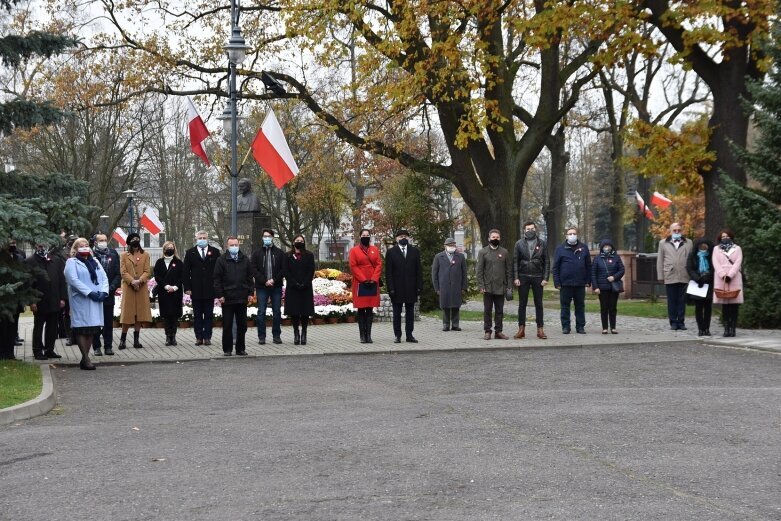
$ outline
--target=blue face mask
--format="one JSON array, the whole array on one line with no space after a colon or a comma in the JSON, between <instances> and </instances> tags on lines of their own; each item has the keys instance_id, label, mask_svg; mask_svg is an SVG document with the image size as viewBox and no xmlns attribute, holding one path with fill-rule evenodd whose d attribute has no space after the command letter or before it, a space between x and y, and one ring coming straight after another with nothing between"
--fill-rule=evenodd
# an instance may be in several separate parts
<instances>
[{"instance_id":1,"label":"blue face mask","mask_svg":"<svg viewBox=\"0 0 781 521\"><path fill-rule=\"evenodd\" d=\"M672 240L679 240L682 238L682 234L680 233L672 233Z\"/></svg>"},{"instance_id":2,"label":"blue face mask","mask_svg":"<svg viewBox=\"0 0 781 521\"><path fill-rule=\"evenodd\" d=\"M199 239L196 241L196 245L200 248L204 248L208 245L208 241L205 239Z\"/></svg>"},{"instance_id":3,"label":"blue face mask","mask_svg":"<svg viewBox=\"0 0 781 521\"><path fill-rule=\"evenodd\" d=\"M263 237L263 242L264 246L271 246L273 242L273 238L269 237Z\"/></svg>"},{"instance_id":4,"label":"blue face mask","mask_svg":"<svg viewBox=\"0 0 781 521\"><path fill-rule=\"evenodd\" d=\"M237 246L232 246L228 247L228 250L231 255L236 255L239 251L239 247Z\"/></svg>"}]
</instances>

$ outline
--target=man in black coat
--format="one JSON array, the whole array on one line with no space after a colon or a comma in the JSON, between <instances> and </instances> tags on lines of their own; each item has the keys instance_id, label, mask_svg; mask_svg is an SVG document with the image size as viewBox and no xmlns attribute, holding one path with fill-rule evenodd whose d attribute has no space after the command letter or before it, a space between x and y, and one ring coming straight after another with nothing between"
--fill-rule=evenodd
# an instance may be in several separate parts
<instances>
[{"instance_id":1,"label":"man in black coat","mask_svg":"<svg viewBox=\"0 0 781 521\"><path fill-rule=\"evenodd\" d=\"M106 355L113 356L113 323L115 300L115 292L121 285L120 262L119 255L115 249L109 248L107 235L101 233L95 236L93 248L93 254L95 258L102 266L107 275L109 287L108 296L102 303L103 307L103 328L102 333L104 350ZM101 356L101 335L94 335L93 340L93 349L95 356Z\"/></svg>"},{"instance_id":2,"label":"man in black coat","mask_svg":"<svg viewBox=\"0 0 781 521\"><path fill-rule=\"evenodd\" d=\"M259 342L262 346L266 340L266 327L265 316L268 300L271 299L272 313L272 329L273 343L281 345L281 313L282 291L285 264L283 251L274 244L274 231L265 228L262 232L262 245L252 253L251 260L256 287L258 306L258 312L257 329Z\"/></svg>"},{"instance_id":3,"label":"man in black coat","mask_svg":"<svg viewBox=\"0 0 781 521\"><path fill-rule=\"evenodd\" d=\"M196 340L195 345L211 345L211 340L213 324L213 312L215 295L213 274L217 260L220 256L220 250L208 244L208 235L206 231L201 230L195 233L196 245L186 251L183 261L184 270L183 279L183 287L186 294L191 296L194 319L193 323Z\"/></svg>"},{"instance_id":4,"label":"man in black coat","mask_svg":"<svg viewBox=\"0 0 781 521\"><path fill-rule=\"evenodd\" d=\"M401 229L396 232L397 245L387 251L385 261L385 271L388 290L393 306L393 327L396 344L401 342L401 312L403 306L405 311L405 333L407 342L418 343L413 336L414 322L414 305L422 290L423 279L420 253L419 249L409 244L409 232L405 229Z\"/></svg>"},{"instance_id":5,"label":"man in black coat","mask_svg":"<svg viewBox=\"0 0 781 521\"><path fill-rule=\"evenodd\" d=\"M45 360L49 358L61 358L54 350L57 333L59 315L67 300L67 287L64 274L65 264L60 256L51 256L46 245L37 244L35 254L26 259L25 263L32 269L34 275L33 288L40 292L41 296L37 302L30 305L34 318L33 339L32 343L34 358L38 360Z\"/></svg>"},{"instance_id":6,"label":"man in black coat","mask_svg":"<svg viewBox=\"0 0 781 521\"><path fill-rule=\"evenodd\" d=\"M223 322L222 345L225 356L231 356L233 343L233 321L236 320L236 355L246 355L245 344L245 335L247 328L247 308L248 302L253 292L253 284L252 267L249 260L239 249L239 240L235 237L229 237L227 243L227 251L217 259L213 274L215 295L221 303L223 312Z\"/></svg>"}]
</instances>

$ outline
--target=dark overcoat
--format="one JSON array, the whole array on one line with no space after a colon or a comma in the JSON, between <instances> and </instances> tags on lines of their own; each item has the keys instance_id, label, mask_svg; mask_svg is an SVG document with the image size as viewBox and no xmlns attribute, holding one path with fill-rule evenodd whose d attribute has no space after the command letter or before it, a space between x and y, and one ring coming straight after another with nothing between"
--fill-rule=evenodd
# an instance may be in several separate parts
<instances>
[{"instance_id":1,"label":"dark overcoat","mask_svg":"<svg viewBox=\"0 0 781 521\"><path fill-rule=\"evenodd\" d=\"M103 301L104 307L114 307L115 301L115 293L121 284L120 263L120 258L118 252L112 248L108 248L105 256L99 254L94 251L94 256L98 262L102 265L107 276L109 284L109 297Z\"/></svg>"},{"instance_id":2,"label":"dark overcoat","mask_svg":"<svg viewBox=\"0 0 781 521\"><path fill-rule=\"evenodd\" d=\"M431 270L431 278L434 289L439 293L439 304L441 308L457 308L461 306L463 300L462 297L468 286L467 268L466 257L462 254L455 251L449 259L447 253L443 251L437 254L434 258Z\"/></svg>"},{"instance_id":3,"label":"dark overcoat","mask_svg":"<svg viewBox=\"0 0 781 521\"><path fill-rule=\"evenodd\" d=\"M47 260L36 254L34 254L23 261L33 269L34 280L33 281L33 288L39 291L42 295L36 304L38 313L44 314L53 313L60 311L60 301L68 301L67 287L64 274L65 263L60 256L49 256Z\"/></svg>"},{"instance_id":4,"label":"dark overcoat","mask_svg":"<svg viewBox=\"0 0 781 521\"><path fill-rule=\"evenodd\" d=\"M161 316L166 317L181 317L183 307L182 300L184 291L183 286L184 269L183 262L178 257L174 257L167 267L163 258L157 259L154 269L154 277L157 284L157 290L158 306ZM165 290L165 285L172 286L176 286L177 290L173 292L169 292Z\"/></svg>"},{"instance_id":5,"label":"dark overcoat","mask_svg":"<svg viewBox=\"0 0 781 521\"><path fill-rule=\"evenodd\" d=\"M312 282L315 270L314 254L309 251L303 251L300 259L296 259L294 252L286 252L284 259L284 271L286 282L284 311L287 316L314 316L313 286Z\"/></svg>"},{"instance_id":6,"label":"dark overcoat","mask_svg":"<svg viewBox=\"0 0 781 521\"><path fill-rule=\"evenodd\" d=\"M393 303L412 303L416 301L422 289L423 284L422 269L419 249L411 245L406 246L406 258L402 253L401 248L397 245L387 251L385 259L385 270L388 293Z\"/></svg>"},{"instance_id":7,"label":"dark overcoat","mask_svg":"<svg viewBox=\"0 0 781 521\"><path fill-rule=\"evenodd\" d=\"M212 246L207 246L205 259L202 259L199 249L196 245L186 251L183 261L183 281L184 291L190 291L192 299L215 299L213 274L217 260L220 256L220 251L216 248Z\"/></svg>"},{"instance_id":8,"label":"dark overcoat","mask_svg":"<svg viewBox=\"0 0 781 521\"><path fill-rule=\"evenodd\" d=\"M219 257L216 264L214 272L214 282L215 298L225 298L224 305L241 304L246 304L249 296L253 294L254 290L253 270L249 258L243 254L240 250L235 261L227 251Z\"/></svg>"}]
</instances>

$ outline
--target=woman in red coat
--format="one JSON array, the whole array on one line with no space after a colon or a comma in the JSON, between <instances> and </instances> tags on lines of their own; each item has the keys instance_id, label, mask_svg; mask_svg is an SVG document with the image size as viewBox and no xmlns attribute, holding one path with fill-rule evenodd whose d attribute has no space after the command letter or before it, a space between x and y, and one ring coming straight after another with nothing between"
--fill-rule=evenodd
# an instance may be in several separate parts
<instances>
[{"instance_id":1,"label":"woman in red coat","mask_svg":"<svg viewBox=\"0 0 781 521\"><path fill-rule=\"evenodd\" d=\"M360 244L351 249L349 255L350 268L353 278L352 285L353 307L357 309L357 321L359 326L360 338L361 343L372 343L371 334L373 319L373 308L380 306L380 297L379 282L382 270L382 260L379 249L371 244L370 230L363 228L360 233Z\"/></svg>"}]
</instances>

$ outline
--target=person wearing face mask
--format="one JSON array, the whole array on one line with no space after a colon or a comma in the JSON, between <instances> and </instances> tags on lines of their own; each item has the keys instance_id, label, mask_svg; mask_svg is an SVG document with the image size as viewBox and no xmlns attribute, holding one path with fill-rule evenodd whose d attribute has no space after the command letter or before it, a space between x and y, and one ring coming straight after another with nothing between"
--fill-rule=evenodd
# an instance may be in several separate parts
<instances>
[{"instance_id":1,"label":"person wearing face mask","mask_svg":"<svg viewBox=\"0 0 781 521\"><path fill-rule=\"evenodd\" d=\"M80 368L86 370L94 370L95 366L91 362L89 357L94 335L99 335L103 329L103 308L102 303L108 296L109 285L107 276L100 263L96 261L89 246L87 239L78 238L73 242L71 256L66 263L64 274L67 285L70 304L71 322L71 327L82 355Z\"/></svg>"},{"instance_id":2,"label":"person wearing face mask","mask_svg":"<svg viewBox=\"0 0 781 521\"><path fill-rule=\"evenodd\" d=\"M236 337L235 342L236 354L240 356L247 356L245 338L247 327L247 306L253 294L253 268L248 258L240 251L238 238L232 236L227 239L226 252L218 258L213 274L215 295L222 307L223 317L222 346L225 356L232 356L234 342L233 333L233 325L235 320L236 328Z\"/></svg>"},{"instance_id":3,"label":"person wearing face mask","mask_svg":"<svg viewBox=\"0 0 781 521\"><path fill-rule=\"evenodd\" d=\"M127 331L134 325L133 342L133 348L144 348L140 341L140 331L143 323L152 323L149 291L147 285L152 273L151 264L149 253L142 249L139 233L134 232L127 235L127 250L120 258L120 269L122 284L121 317L122 331L118 348L121 350L126 348Z\"/></svg>"},{"instance_id":4,"label":"person wearing face mask","mask_svg":"<svg viewBox=\"0 0 781 521\"><path fill-rule=\"evenodd\" d=\"M43 244L36 244L35 253L24 261L31 269L35 276L32 287L42 294L37 302L30 304L30 308L34 315L33 339L32 341L33 353L35 360L45 360L49 358L61 358L55 351L55 342L57 337L58 319L60 313L65 307L68 297L64 273L65 263L61 257L51 255L48 247Z\"/></svg>"},{"instance_id":5,"label":"person wearing face mask","mask_svg":"<svg viewBox=\"0 0 781 521\"><path fill-rule=\"evenodd\" d=\"M550 265L546 242L538 236L535 221L527 221L524 225L524 237L515 243L513 267L514 273L514 285L519 288L518 331L514 336L515 340L525 338L525 331L526 313L529 291L532 290L535 308L537 332L537 337L541 339L547 339L544 329L543 288L547 284L550 273Z\"/></svg>"},{"instance_id":6,"label":"person wearing face mask","mask_svg":"<svg viewBox=\"0 0 781 521\"><path fill-rule=\"evenodd\" d=\"M185 293L191 297L193 312L193 328L196 339L195 346L211 345L213 322L214 298L215 299L213 274L216 262L220 255L220 250L208 244L208 235L206 231L200 230L195 233L195 245L186 251L183 261L183 285Z\"/></svg>"},{"instance_id":7,"label":"person wearing face mask","mask_svg":"<svg viewBox=\"0 0 781 521\"><path fill-rule=\"evenodd\" d=\"M265 228L262 232L262 245L252 253L251 260L255 281L258 306L258 318L257 323L258 340L261 345L266 344L266 326L265 315L269 299L271 300L272 316L272 336L274 344L282 344L281 335L281 313L282 291L284 272L284 252L274 244L274 231Z\"/></svg>"},{"instance_id":8,"label":"person wearing face mask","mask_svg":"<svg viewBox=\"0 0 781 521\"><path fill-rule=\"evenodd\" d=\"M359 241L349 252L349 262L351 273L353 277L352 286L353 306L357 311L357 320L361 343L373 343L371 336L373 321L373 309L380 306L380 279L382 272L382 259L378 248L371 244L371 231L365 228L360 230Z\"/></svg>"},{"instance_id":9,"label":"person wearing face mask","mask_svg":"<svg viewBox=\"0 0 781 521\"><path fill-rule=\"evenodd\" d=\"M593 290L599 297L602 328L602 334L608 334L608 326L611 334L617 334L616 326L617 306L620 293L623 292L623 284L622 280L625 273L624 265L620 256L616 254L612 241L604 238L599 245L600 252L594 258L591 269L591 286Z\"/></svg>"},{"instance_id":10,"label":"person wearing face mask","mask_svg":"<svg viewBox=\"0 0 781 521\"><path fill-rule=\"evenodd\" d=\"M714 292L713 303L722 305L722 322L724 326L723 337L735 337L739 306L744 302L742 264L743 259L741 247L734 243L734 235L732 231L725 229L720 232L718 239L718 245L714 248L712 259L714 270ZM726 297L722 291L731 291L735 293L736 289L738 294L733 297Z\"/></svg>"},{"instance_id":11,"label":"person wearing face mask","mask_svg":"<svg viewBox=\"0 0 781 521\"><path fill-rule=\"evenodd\" d=\"M463 297L467 290L468 286L467 265L465 256L456 250L456 242L454 238L446 238L444 244L444 251L437 254L433 259L431 271L431 279L434 288L439 297L439 304L443 314L443 331L461 331L459 318Z\"/></svg>"},{"instance_id":12,"label":"person wearing face mask","mask_svg":"<svg viewBox=\"0 0 781 521\"><path fill-rule=\"evenodd\" d=\"M697 283L699 288L703 288L706 283L709 287L705 298L695 298L690 295L690 299L694 301L695 309L695 316L698 327L698 336L711 336L709 329L711 321L712 311L713 289L713 281L714 267L712 258L713 250L713 243L709 240L705 238L695 240L693 248L687 259L687 271L691 280Z\"/></svg>"},{"instance_id":13,"label":"person wearing face mask","mask_svg":"<svg viewBox=\"0 0 781 521\"><path fill-rule=\"evenodd\" d=\"M171 241L166 241L163 245L163 256L156 261L153 272L156 283L159 311L165 325L166 346L177 346L176 336L179 320L182 316L183 278L184 269L182 261L177 257L175 244Z\"/></svg>"},{"instance_id":14,"label":"person wearing face mask","mask_svg":"<svg viewBox=\"0 0 781 521\"><path fill-rule=\"evenodd\" d=\"M419 249L409 243L409 232L405 229L401 229L396 232L397 245L391 248L386 252L385 263L385 272L389 295L391 299L393 308L393 327L395 343L401 343L401 313L403 307L405 316L405 334L406 342L414 343L418 342L413 335L414 327L414 307L423 287L422 269Z\"/></svg>"},{"instance_id":15,"label":"person wearing face mask","mask_svg":"<svg viewBox=\"0 0 781 521\"><path fill-rule=\"evenodd\" d=\"M285 254L284 275L286 280L285 303L285 314L291 317L294 333L294 345L306 345L309 317L314 315L313 286L312 282L315 270L314 254L306 249L304 236L299 234L292 240L293 248Z\"/></svg>"},{"instance_id":16,"label":"person wearing face mask","mask_svg":"<svg viewBox=\"0 0 781 521\"><path fill-rule=\"evenodd\" d=\"M686 267L688 257L693 248L692 241L682 235L682 225L674 222L670 227L671 234L666 239L659 242L657 257L657 277L664 282L667 300L668 314L671 330L686 330L685 322L686 302L686 291L690 278Z\"/></svg>"},{"instance_id":17,"label":"person wearing face mask","mask_svg":"<svg viewBox=\"0 0 781 521\"><path fill-rule=\"evenodd\" d=\"M102 335L103 341L101 345L101 335L95 335L93 339L93 354L96 356L102 356L101 347L103 347L106 355L113 356L113 317L115 301L115 293L121 284L120 263L119 256L115 249L108 247L108 237L104 234L96 234L93 250L93 255L103 268L107 275L109 286L108 298L103 301L103 308L104 318Z\"/></svg>"},{"instance_id":18,"label":"person wearing face mask","mask_svg":"<svg viewBox=\"0 0 781 521\"><path fill-rule=\"evenodd\" d=\"M585 334L585 287L591 285L591 259L588 247L578 240L577 228L571 227L566 230L566 239L564 243L558 246L555 252L552 267L554 286L560 291L561 319L562 330L563 334L569 334L571 330L571 303L574 302L576 325L576 333Z\"/></svg>"},{"instance_id":19,"label":"person wearing face mask","mask_svg":"<svg viewBox=\"0 0 781 521\"><path fill-rule=\"evenodd\" d=\"M506 249L500 246L501 238L499 230L491 229L488 235L488 245L481 249L478 254L476 273L477 285L483 296L484 312L484 340L491 340L493 318L494 339L508 339L509 337L503 334L503 310L508 288L510 288L512 272L512 257Z\"/></svg>"}]
</instances>

